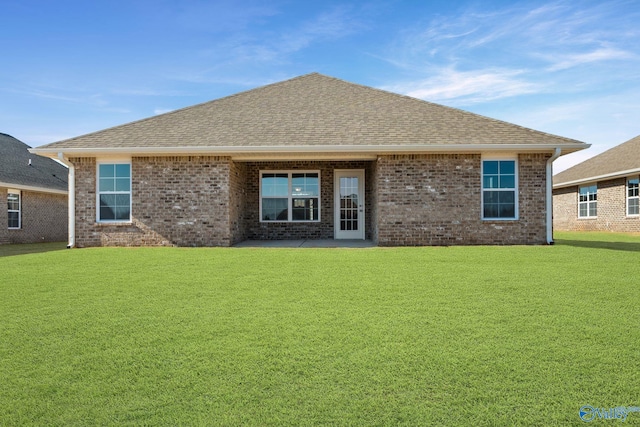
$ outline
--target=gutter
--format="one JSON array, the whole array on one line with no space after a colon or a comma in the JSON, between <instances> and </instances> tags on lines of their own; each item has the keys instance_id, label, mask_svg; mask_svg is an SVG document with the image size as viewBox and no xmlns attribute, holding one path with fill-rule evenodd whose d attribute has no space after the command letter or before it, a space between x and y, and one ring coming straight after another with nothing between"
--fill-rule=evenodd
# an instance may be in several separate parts
<instances>
[{"instance_id":1,"label":"gutter","mask_svg":"<svg viewBox=\"0 0 640 427\"><path fill-rule=\"evenodd\" d=\"M62 152L58 152L58 160L68 167L68 243L67 248L69 249L75 247L75 166L64 156Z\"/></svg>"},{"instance_id":2,"label":"gutter","mask_svg":"<svg viewBox=\"0 0 640 427\"><path fill-rule=\"evenodd\" d=\"M46 193L55 194L67 195L67 190L60 190L49 188L42 187L38 186L34 186L18 184L7 182L0 182L0 187L6 187L13 188L19 190L38 192Z\"/></svg>"},{"instance_id":3,"label":"gutter","mask_svg":"<svg viewBox=\"0 0 640 427\"><path fill-rule=\"evenodd\" d=\"M384 154L404 154L458 152L473 153L491 151L502 151L547 152L551 148L563 148L565 154L587 148L589 144L580 144L572 143L552 146L548 144L418 144L396 145L316 145L294 146L281 145L265 146L195 146L161 147L144 146L140 147L125 147L43 148L30 149L33 153L49 157L59 155L61 150L67 155L94 157L102 156L127 154L144 155L210 155L234 156L261 155L291 155L332 153L341 155L346 153L375 155Z\"/></svg>"},{"instance_id":4,"label":"gutter","mask_svg":"<svg viewBox=\"0 0 640 427\"><path fill-rule=\"evenodd\" d=\"M561 182L554 185L554 188L562 188L587 183L620 178L640 173L640 168L635 168L601 175L597 175L570 181Z\"/></svg>"},{"instance_id":5,"label":"gutter","mask_svg":"<svg viewBox=\"0 0 640 427\"><path fill-rule=\"evenodd\" d=\"M552 162L562 154L562 148L556 147L554 150L554 154L547 160L546 167L546 214L547 244L552 245L554 244L553 237L553 198L552 191L553 187L552 176Z\"/></svg>"}]
</instances>

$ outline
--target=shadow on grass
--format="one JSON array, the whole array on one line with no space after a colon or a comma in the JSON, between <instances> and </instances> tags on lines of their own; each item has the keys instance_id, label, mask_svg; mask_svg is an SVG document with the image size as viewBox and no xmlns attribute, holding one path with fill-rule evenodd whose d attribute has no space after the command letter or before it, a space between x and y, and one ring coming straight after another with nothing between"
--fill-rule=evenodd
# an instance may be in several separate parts
<instances>
[{"instance_id":1,"label":"shadow on grass","mask_svg":"<svg viewBox=\"0 0 640 427\"><path fill-rule=\"evenodd\" d=\"M17 244L10 244L0 245L0 257L16 256L19 255L49 252L62 250L66 250L66 242L54 242L52 243Z\"/></svg>"},{"instance_id":2,"label":"shadow on grass","mask_svg":"<svg viewBox=\"0 0 640 427\"><path fill-rule=\"evenodd\" d=\"M623 251L640 252L640 242L614 242L610 241L588 240L555 239L556 244L577 247L587 248L606 249Z\"/></svg>"}]
</instances>

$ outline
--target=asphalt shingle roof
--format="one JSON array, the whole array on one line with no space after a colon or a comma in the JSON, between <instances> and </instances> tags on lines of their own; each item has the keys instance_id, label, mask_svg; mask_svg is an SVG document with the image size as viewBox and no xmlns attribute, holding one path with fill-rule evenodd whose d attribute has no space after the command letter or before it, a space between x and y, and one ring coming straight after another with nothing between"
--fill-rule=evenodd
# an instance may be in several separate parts
<instances>
[{"instance_id":1,"label":"asphalt shingle roof","mask_svg":"<svg viewBox=\"0 0 640 427\"><path fill-rule=\"evenodd\" d=\"M640 135L634 138L582 162L564 171L559 173L553 177L554 186L561 186L562 184L577 181L587 181L593 178L602 176L613 175L619 172L635 170L640 170Z\"/></svg>"},{"instance_id":2,"label":"asphalt shingle roof","mask_svg":"<svg viewBox=\"0 0 640 427\"><path fill-rule=\"evenodd\" d=\"M254 147L377 146L516 144L570 145L569 152L585 148L582 142L541 132L456 109L377 89L348 82L316 73L312 73L161 115L39 147L44 150L87 149L94 148L131 150L137 148L176 148L237 147L250 148Z\"/></svg>"},{"instance_id":3,"label":"asphalt shingle roof","mask_svg":"<svg viewBox=\"0 0 640 427\"><path fill-rule=\"evenodd\" d=\"M0 182L11 184L50 189L67 191L68 171L66 167L51 159L33 154L28 151L30 147L26 144L11 136L6 134L0 133ZM28 164L31 159L31 165Z\"/></svg>"}]
</instances>

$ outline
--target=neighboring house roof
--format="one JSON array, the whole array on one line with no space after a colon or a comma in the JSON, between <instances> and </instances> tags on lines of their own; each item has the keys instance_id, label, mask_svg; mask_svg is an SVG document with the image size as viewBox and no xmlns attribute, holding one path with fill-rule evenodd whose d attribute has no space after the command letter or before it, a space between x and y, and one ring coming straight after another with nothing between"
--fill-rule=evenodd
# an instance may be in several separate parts
<instances>
[{"instance_id":1,"label":"neighboring house roof","mask_svg":"<svg viewBox=\"0 0 640 427\"><path fill-rule=\"evenodd\" d=\"M110 153L238 153L405 152L502 149L545 150L561 147L564 154L586 148L589 144L549 134L452 108L318 74L312 73L161 115L39 147L32 151L51 156L60 151L70 155Z\"/></svg>"},{"instance_id":2,"label":"neighboring house roof","mask_svg":"<svg viewBox=\"0 0 640 427\"><path fill-rule=\"evenodd\" d=\"M634 138L582 162L554 176L553 181L554 188L558 188L585 183L625 176L636 173L640 173L640 135Z\"/></svg>"},{"instance_id":3,"label":"neighboring house roof","mask_svg":"<svg viewBox=\"0 0 640 427\"><path fill-rule=\"evenodd\" d=\"M7 134L0 133L0 186L19 189L60 193L67 193L68 169L59 163L51 159L33 154L28 151L30 146Z\"/></svg>"}]
</instances>

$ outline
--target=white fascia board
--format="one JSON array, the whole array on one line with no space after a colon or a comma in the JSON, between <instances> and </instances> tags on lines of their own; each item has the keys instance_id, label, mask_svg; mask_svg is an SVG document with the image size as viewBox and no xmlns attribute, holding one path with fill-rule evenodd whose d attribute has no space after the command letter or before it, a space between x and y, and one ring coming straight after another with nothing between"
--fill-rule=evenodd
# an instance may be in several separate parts
<instances>
[{"instance_id":1,"label":"white fascia board","mask_svg":"<svg viewBox=\"0 0 640 427\"><path fill-rule=\"evenodd\" d=\"M554 189L595 182L608 180L625 177L631 175L640 174L640 168L632 169L605 174L596 176L586 177L586 178L558 183L553 185Z\"/></svg>"},{"instance_id":2,"label":"white fascia board","mask_svg":"<svg viewBox=\"0 0 640 427\"><path fill-rule=\"evenodd\" d=\"M390 154L462 152L507 151L530 152L552 152L557 148L562 148L563 154L591 147L590 144L560 144L556 145L542 144L441 144L437 145L345 145L289 146L250 146L240 147L236 146L202 147L189 146L177 147L120 147L98 148L50 148L36 148L29 150L33 153L49 157L57 156L60 151L67 157L78 156L85 156L96 157L114 154L143 155L221 155L225 156L265 154L341 153L384 154Z\"/></svg>"},{"instance_id":3,"label":"white fascia board","mask_svg":"<svg viewBox=\"0 0 640 427\"><path fill-rule=\"evenodd\" d=\"M35 186L22 185L13 183L0 182L0 187L5 187L19 190L28 191L38 192L67 195L68 191Z\"/></svg>"}]
</instances>

